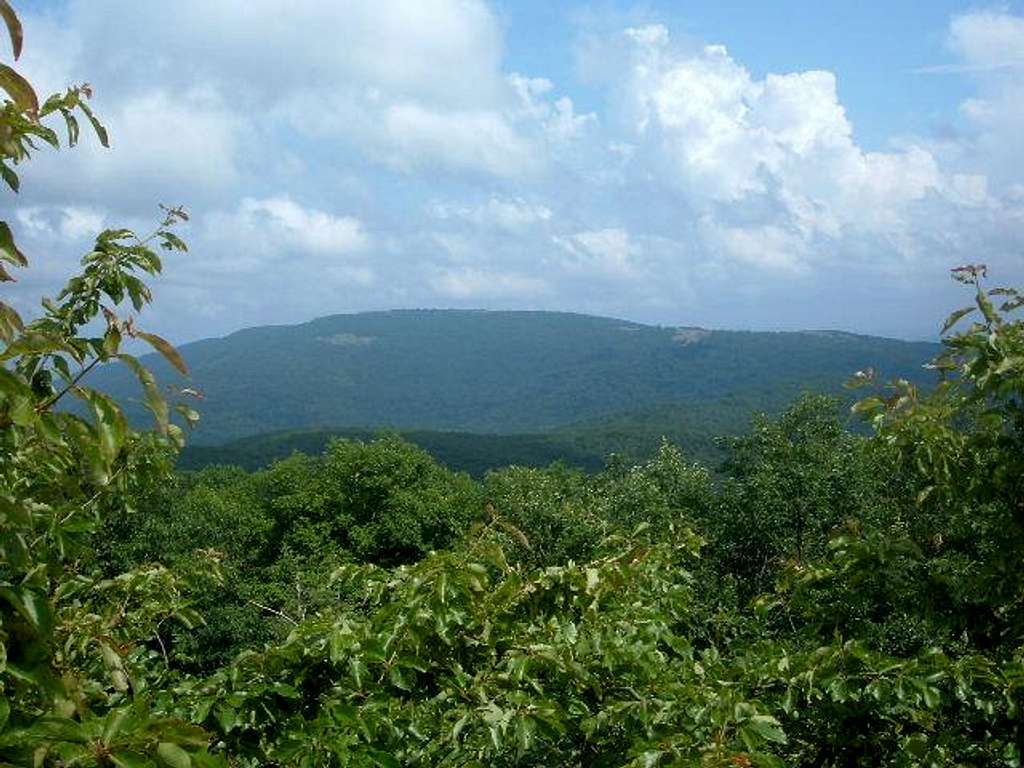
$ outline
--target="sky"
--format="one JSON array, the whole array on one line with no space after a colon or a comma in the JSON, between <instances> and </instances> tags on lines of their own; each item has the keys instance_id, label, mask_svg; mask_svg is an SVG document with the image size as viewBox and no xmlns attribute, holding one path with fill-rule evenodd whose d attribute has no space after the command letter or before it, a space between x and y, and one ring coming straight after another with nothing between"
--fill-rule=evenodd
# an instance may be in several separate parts
<instances>
[{"instance_id":1,"label":"sky","mask_svg":"<svg viewBox=\"0 0 1024 768\"><path fill-rule=\"evenodd\" d=\"M18 67L44 93L86 80L95 88L94 108L111 132L109 150L87 136L73 149L42 151L21 169L22 192L1 197L0 208L33 264L8 291L8 302L32 316L42 295L55 293L104 226L151 230L162 203L187 207L189 254L169 257L141 325L178 343L257 325L301 322L332 313L418 307L561 310L606 315L653 324L765 330L834 329L913 339L935 339L945 314L971 299L949 276L950 267L986 262L993 284L1024 284L1024 1L985 6L939 0L891 2L558 2L534 0L178 0L21 0L26 46Z\"/></svg>"}]
</instances>

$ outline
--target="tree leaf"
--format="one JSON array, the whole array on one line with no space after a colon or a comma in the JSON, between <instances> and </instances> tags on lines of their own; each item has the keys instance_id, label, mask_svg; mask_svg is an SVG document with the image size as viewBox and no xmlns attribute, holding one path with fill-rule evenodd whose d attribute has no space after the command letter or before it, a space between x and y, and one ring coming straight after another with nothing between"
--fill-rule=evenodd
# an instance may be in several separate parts
<instances>
[{"instance_id":1,"label":"tree leaf","mask_svg":"<svg viewBox=\"0 0 1024 768\"><path fill-rule=\"evenodd\" d=\"M80 132L78 121L69 110L61 110L66 123L68 135L68 144L72 147L77 144Z\"/></svg>"},{"instance_id":2,"label":"tree leaf","mask_svg":"<svg viewBox=\"0 0 1024 768\"><path fill-rule=\"evenodd\" d=\"M168 250L178 250L184 252L188 251L187 245L181 238L174 234L165 230L163 230L158 233L163 241L162 246Z\"/></svg>"},{"instance_id":3,"label":"tree leaf","mask_svg":"<svg viewBox=\"0 0 1024 768\"><path fill-rule=\"evenodd\" d=\"M130 688L129 679L122 658L113 647L103 640L99 640L98 642L105 665L111 677L112 683L115 689L122 692L127 692Z\"/></svg>"},{"instance_id":4,"label":"tree leaf","mask_svg":"<svg viewBox=\"0 0 1024 768\"><path fill-rule=\"evenodd\" d=\"M758 714L751 717L745 725L763 739L772 742L783 744L787 743L787 738L778 720L769 715Z\"/></svg>"},{"instance_id":5,"label":"tree leaf","mask_svg":"<svg viewBox=\"0 0 1024 768\"><path fill-rule=\"evenodd\" d=\"M373 763L380 768L401 768L401 763L393 755L372 748L368 748L367 753Z\"/></svg>"},{"instance_id":6,"label":"tree leaf","mask_svg":"<svg viewBox=\"0 0 1024 768\"><path fill-rule=\"evenodd\" d=\"M16 173L4 162L0 161L0 175L11 190L17 193L20 187L20 180Z\"/></svg>"},{"instance_id":7,"label":"tree leaf","mask_svg":"<svg viewBox=\"0 0 1024 768\"><path fill-rule=\"evenodd\" d=\"M105 147L109 148L109 136L106 129L95 116L90 107L82 100L78 105L89 120L101 143Z\"/></svg>"},{"instance_id":8,"label":"tree leaf","mask_svg":"<svg viewBox=\"0 0 1024 768\"><path fill-rule=\"evenodd\" d=\"M138 331L135 335L149 343L155 349L173 366L182 374L188 376L189 370L184 360L173 346L163 338L155 334Z\"/></svg>"},{"instance_id":9,"label":"tree leaf","mask_svg":"<svg viewBox=\"0 0 1024 768\"><path fill-rule=\"evenodd\" d=\"M27 259L16 245L14 239L12 231L6 221L0 221L0 259L19 266L24 267L28 265Z\"/></svg>"},{"instance_id":10,"label":"tree leaf","mask_svg":"<svg viewBox=\"0 0 1024 768\"><path fill-rule=\"evenodd\" d=\"M957 323L960 319L976 310L975 306L969 306L957 310L951 313L946 319L941 329L940 334L944 334Z\"/></svg>"},{"instance_id":11,"label":"tree leaf","mask_svg":"<svg viewBox=\"0 0 1024 768\"><path fill-rule=\"evenodd\" d=\"M11 41L14 59L17 60L21 55L23 43L23 29L16 13L6 0L0 0L0 15L3 19L7 28Z\"/></svg>"},{"instance_id":12,"label":"tree leaf","mask_svg":"<svg viewBox=\"0 0 1024 768\"><path fill-rule=\"evenodd\" d=\"M17 72L8 65L0 63L0 87L9 94L16 105L23 111L33 116L38 112L39 108L38 98L31 84Z\"/></svg>"},{"instance_id":13,"label":"tree leaf","mask_svg":"<svg viewBox=\"0 0 1024 768\"><path fill-rule=\"evenodd\" d=\"M166 435L169 418L169 407L166 400L160 392L153 374L134 357L127 354L119 354L118 359L130 367L135 374L144 391L144 401L147 407L153 414L160 432Z\"/></svg>"},{"instance_id":14,"label":"tree leaf","mask_svg":"<svg viewBox=\"0 0 1024 768\"><path fill-rule=\"evenodd\" d=\"M111 761L119 768L152 768L155 764L145 756L136 752L123 750L112 752L110 756Z\"/></svg>"},{"instance_id":15,"label":"tree leaf","mask_svg":"<svg viewBox=\"0 0 1024 768\"><path fill-rule=\"evenodd\" d=\"M1000 319L990 300L983 291L978 290L976 297L976 302L987 322L991 324L998 324Z\"/></svg>"},{"instance_id":16,"label":"tree leaf","mask_svg":"<svg viewBox=\"0 0 1024 768\"><path fill-rule=\"evenodd\" d=\"M178 745L170 742L160 742L157 747L156 751L156 755L159 761L168 768L191 768L192 762L187 752Z\"/></svg>"},{"instance_id":17,"label":"tree leaf","mask_svg":"<svg viewBox=\"0 0 1024 768\"><path fill-rule=\"evenodd\" d=\"M31 589L21 586L2 586L0 590L0 597L4 598L22 617L26 619L40 637L47 637L52 633L53 619L51 608L47 598Z\"/></svg>"}]
</instances>

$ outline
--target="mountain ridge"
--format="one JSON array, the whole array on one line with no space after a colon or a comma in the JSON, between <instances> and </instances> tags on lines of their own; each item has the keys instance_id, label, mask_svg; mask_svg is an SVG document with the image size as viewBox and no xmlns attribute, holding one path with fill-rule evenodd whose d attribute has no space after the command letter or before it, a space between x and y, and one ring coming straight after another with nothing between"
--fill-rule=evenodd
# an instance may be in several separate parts
<instances>
[{"instance_id":1,"label":"mountain ridge","mask_svg":"<svg viewBox=\"0 0 1024 768\"><path fill-rule=\"evenodd\" d=\"M346 427L431 430L502 434L544 432L569 424L604 418L633 408L701 402L760 391L774 400L781 394L796 395L802 388L836 392L854 371L871 366L885 375L927 380L921 366L937 352L938 345L831 331L737 331L654 325L577 313L523 310L425 310L420 309L326 315L300 324L261 326L181 345L179 350L192 369L189 385L204 391L203 422L194 435L197 443L210 445L274 430ZM99 373L94 383L120 397L131 397L135 389L129 371L112 366ZM183 382L162 359L146 357L161 382Z\"/></svg>"}]
</instances>

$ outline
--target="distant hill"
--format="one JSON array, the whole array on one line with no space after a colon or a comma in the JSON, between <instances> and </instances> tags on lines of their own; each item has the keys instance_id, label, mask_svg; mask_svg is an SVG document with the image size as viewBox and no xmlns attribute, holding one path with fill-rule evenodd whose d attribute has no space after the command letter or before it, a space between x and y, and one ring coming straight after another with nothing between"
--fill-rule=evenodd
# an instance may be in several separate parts
<instances>
[{"instance_id":1,"label":"distant hill","mask_svg":"<svg viewBox=\"0 0 1024 768\"><path fill-rule=\"evenodd\" d=\"M559 461L591 472L599 470L604 466L605 453L594 446L576 446L556 434L531 434L509 435L430 431L407 431L399 433L402 438L423 448L442 464L455 471L464 471L480 479L488 470L513 465L542 467ZM179 458L178 469L189 470L214 465L234 465L250 470L260 469L295 452L317 455L322 453L332 439L371 440L380 434L378 430L351 428L303 430L275 432L242 438L217 446L188 445Z\"/></svg>"},{"instance_id":2,"label":"distant hill","mask_svg":"<svg viewBox=\"0 0 1024 768\"><path fill-rule=\"evenodd\" d=\"M724 456L715 438L743 433L755 412L778 413L791 401L791 392L772 397L764 392L705 401L699 405L662 405L630 410L591 422L574 424L544 433L516 434L488 434L421 430L399 431L400 437L423 448L441 463L456 471L464 471L480 479L489 470L513 465L541 467L560 462L590 472L601 470L612 453L638 462L654 455L664 437L682 448L688 457L715 468ZM284 430L245 437L217 445L187 445L178 460L179 469L190 470L218 464L235 465L254 471L297 452L318 456L333 439L370 440L382 434L380 429L343 427L330 429Z\"/></svg>"},{"instance_id":3,"label":"distant hill","mask_svg":"<svg viewBox=\"0 0 1024 768\"><path fill-rule=\"evenodd\" d=\"M870 365L884 375L926 379L920 366L934 355L938 346L835 332L740 332L651 326L607 318L563 313L436 310L403 310L330 316L299 325L250 328L227 336L183 345L179 350L192 368L191 385L203 390L202 423L193 436L195 445L211 445L266 432L350 427L504 434L546 432L576 424L594 425L629 410L651 413L680 406L697 415L708 402L741 402L747 413L760 403L791 399L802 388L836 392L852 372ZM113 366L97 372L92 382L124 398L139 395L127 370ZM145 361L165 383L179 379L163 361L151 356ZM714 422L714 413L705 413L699 420Z\"/></svg>"}]
</instances>

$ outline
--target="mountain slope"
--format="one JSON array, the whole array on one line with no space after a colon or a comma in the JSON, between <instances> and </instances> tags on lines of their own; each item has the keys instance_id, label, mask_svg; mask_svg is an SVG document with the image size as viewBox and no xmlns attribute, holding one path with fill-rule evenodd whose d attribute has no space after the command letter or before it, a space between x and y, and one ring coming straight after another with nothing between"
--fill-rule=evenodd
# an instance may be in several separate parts
<instances>
[{"instance_id":1,"label":"mountain slope","mask_svg":"<svg viewBox=\"0 0 1024 768\"><path fill-rule=\"evenodd\" d=\"M192 385L204 391L203 423L194 436L196 444L213 444L267 431L349 426L524 434L602 418L627 410L674 403L696 405L707 399L793 395L802 387L835 391L852 372L871 365L884 374L923 378L922 364L934 354L936 346L834 332L764 333L654 327L607 318L561 313L434 310L405 310L324 317L301 325L252 328L224 337L184 345L179 349L192 368ZM93 382L123 397L136 392L128 371L112 367L99 372ZM148 358L162 382L177 379L165 363Z\"/></svg>"}]
</instances>

